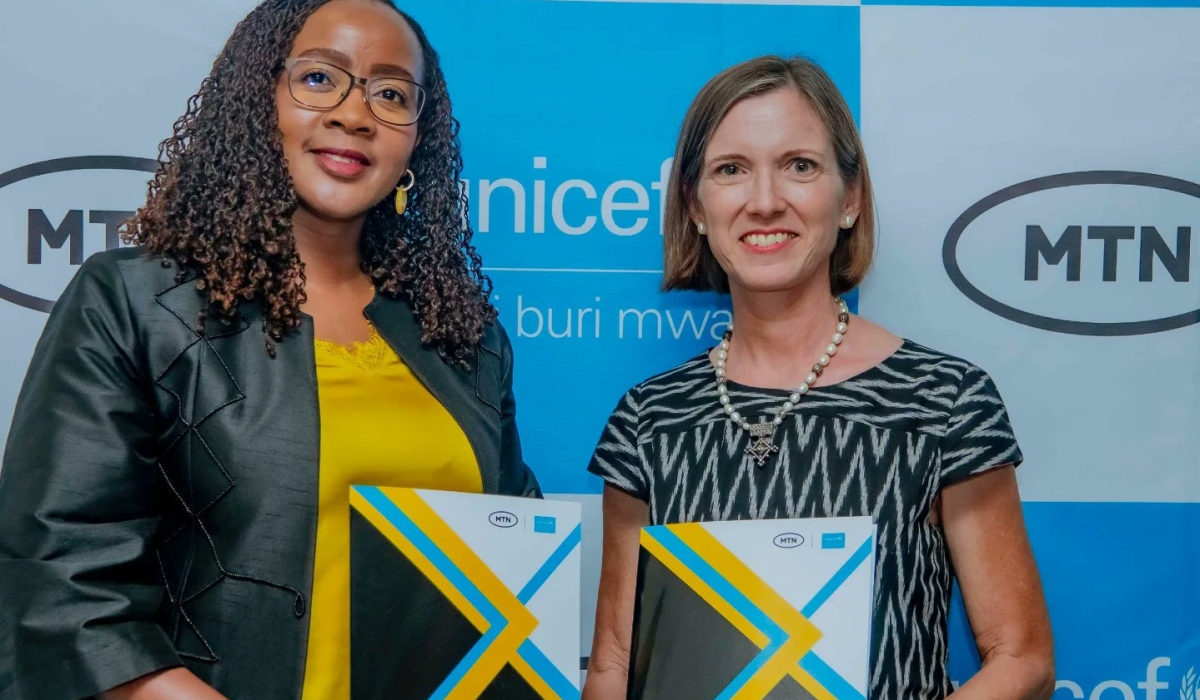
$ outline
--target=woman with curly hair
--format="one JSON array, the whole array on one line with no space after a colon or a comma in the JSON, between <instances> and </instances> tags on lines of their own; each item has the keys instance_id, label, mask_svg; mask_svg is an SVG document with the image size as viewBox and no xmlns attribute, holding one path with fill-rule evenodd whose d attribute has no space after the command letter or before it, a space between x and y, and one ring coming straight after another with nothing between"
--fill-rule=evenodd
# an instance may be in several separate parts
<instances>
[{"instance_id":1,"label":"woman with curly hair","mask_svg":"<svg viewBox=\"0 0 1200 700\"><path fill-rule=\"evenodd\" d=\"M79 698L349 698L349 485L358 483L541 497L537 481L522 459L515 421L511 346L488 300L490 289L466 223L458 132L437 55L414 20L383 0L266 0L238 25L162 149L147 201L126 226L127 247L88 259L51 312L18 400L0 478L0 700L73 700Z\"/></svg>"}]
</instances>

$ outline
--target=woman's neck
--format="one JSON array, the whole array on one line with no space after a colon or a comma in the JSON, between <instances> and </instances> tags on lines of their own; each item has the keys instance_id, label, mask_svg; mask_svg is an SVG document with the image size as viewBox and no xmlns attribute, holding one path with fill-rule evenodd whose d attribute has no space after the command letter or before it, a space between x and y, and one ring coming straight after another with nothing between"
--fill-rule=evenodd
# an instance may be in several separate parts
<instances>
[{"instance_id":1,"label":"woman's neck","mask_svg":"<svg viewBox=\"0 0 1200 700\"><path fill-rule=\"evenodd\" d=\"M730 380L754 386L776 388L793 388L804 382L814 363L824 352L837 328L839 309L827 283L822 280L819 284L810 284L803 288L778 292L752 292L735 288L732 293L734 328L726 368Z\"/></svg>"},{"instance_id":2,"label":"woman's neck","mask_svg":"<svg viewBox=\"0 0 1200 700\"><path fill-rule=\"evenodd\" d=\"M363 218L347 221L334 221L321 218L301 208L293 218L293 234L297 252L305 267L305 274L308 286L324 287L328 286L337 287L348 283L353 284L364 276L361 265L360 242L364 222Z\"/></svg>"},{"instance_id":3,"label":"woman's neck","mask_svg":"<svg viewBox=\"0 0 1200 700\"><path fill-rule=\"evenodd\" d=\"M305 212L297 214L293 221L293 233L297 251L304 265L306 301L301 310L313 319L315 337L342 344L360 342L370 338L370 327L361 312L370 301L374 291L370 278L361 268L360 244L363 220L345 222L324 220Z\"/></svg>"}]
</instances>

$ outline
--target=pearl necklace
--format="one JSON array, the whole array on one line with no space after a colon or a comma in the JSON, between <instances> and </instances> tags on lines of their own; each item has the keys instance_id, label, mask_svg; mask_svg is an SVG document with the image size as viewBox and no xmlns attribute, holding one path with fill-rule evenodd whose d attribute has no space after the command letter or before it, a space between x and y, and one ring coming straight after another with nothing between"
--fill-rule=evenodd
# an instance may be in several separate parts
<instances>
[{"instance_id":1,"label":"pearl necklace","mask_svg":"<svg viewBox=\"0 0 1200 700\"><path fill-rule=\"evenodd\" d=\"M780 449L772 443L775 430L821 375L843 341L849 322L849 312L844 300L836 299L838 307L838 323L831 342L815 363L806 379L787 399L770 422L751 423L734 408L728 393L725 366L733 330L733 322L729 323L716 354L715 369L719 401L729 419L734 423L750 433L751 438L746 447L747 453L754 458L758 467L763 467L771 454L777 453Z\"/></svg>"}]
</instances>

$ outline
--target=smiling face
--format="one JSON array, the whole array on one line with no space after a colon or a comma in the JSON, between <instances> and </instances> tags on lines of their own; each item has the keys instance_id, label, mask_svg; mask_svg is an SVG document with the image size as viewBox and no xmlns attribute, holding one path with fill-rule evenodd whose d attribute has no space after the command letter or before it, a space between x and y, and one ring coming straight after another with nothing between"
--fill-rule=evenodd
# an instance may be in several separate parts
<instances>
[{"instance_id":1,"label":"smiling face","mask_svg":"<svg viewBox=\"0 0 1200 700\"><path fill-rule=\"evenodd\" d=\"M389 4L375 0L332 0L311 15L296 38L288 59L304 59L301 70L282 71L275 90L278 121L288 170L302 207L320 218L341 221L359 218L393 191L405 171L418 139L417 125L394 126L377 119L364 99L365 86L355 86L341 103L331 109L317 109L300 103L293 96L293 88L315 89L327 84L336 88L345 84L344 73L369 79L383 77L402 79L373 88L372 99L385 104L414 98L411 94L401 95L387 89L388 84L403 89L404 79L420 84L424 71L422 48L413 30Z\"/></svg>"},{"instance_id":2,"label":"smiling face","mask_svg":"<svg viewBox=\"0 0 1200 700\"><path fill-rule=\"evenodd\" d=\"M795 289L817 281L828 286L830 257L837 242L838 230L858 217L859 187L845 182L839 172L834 145L828 130L817 111L794 89L783 88L742 100L732 107L715 131L705 151L691 216L703 228L714 257L728 277L731 290L767 292Z\"/></svg>"}]
</instances>

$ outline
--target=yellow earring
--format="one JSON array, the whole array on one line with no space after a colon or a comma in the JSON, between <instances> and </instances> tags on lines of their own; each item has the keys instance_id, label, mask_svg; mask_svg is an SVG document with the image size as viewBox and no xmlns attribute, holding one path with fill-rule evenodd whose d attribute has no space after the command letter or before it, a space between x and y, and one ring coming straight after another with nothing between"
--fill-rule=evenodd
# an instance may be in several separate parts
<instances>
[{"instance_id":1,"label":"yellow earring","mask_svg":"<svg viewBox=\"0 0 1200 700\"><path fill-rule=\"evenodd\" d=\"M395 198L395 208L398 215L402 215L406 212L408 197L408 191L412 188L415 183L415 175L409 168L405 173L408 177L407 185L402 183L397 187Z\"/></svg>"}]
</instances>

